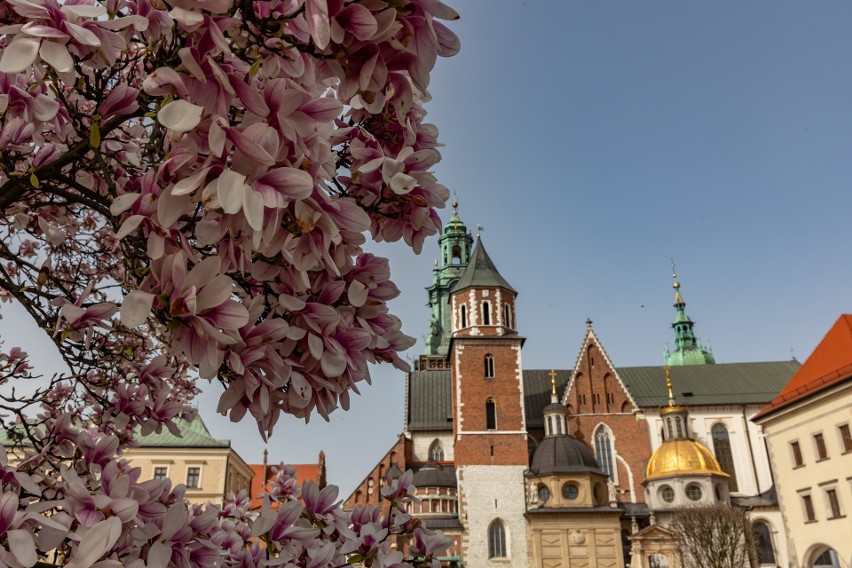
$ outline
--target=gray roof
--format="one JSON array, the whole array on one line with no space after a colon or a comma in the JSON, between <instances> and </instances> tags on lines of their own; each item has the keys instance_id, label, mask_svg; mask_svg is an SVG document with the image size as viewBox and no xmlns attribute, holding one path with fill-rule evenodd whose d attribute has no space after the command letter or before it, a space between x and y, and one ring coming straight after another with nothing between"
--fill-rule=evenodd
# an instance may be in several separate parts
<instances>
[{"instance_id":1,"label":"gray roof","mask_svg":"<svg viewBox=\"0 0 852 568\"><path fill-rule=\"evenodd\" d=\"M433 464L429 464L420 468L414 472L412 481L415 486L419 488L424 487L457 487L456 473L452 466L444 467Z\"/></svg>"},{"instance_id":2,"label":"gray roof","mask_svg":"<svg viewBox=\"0 0 852 568\"><path fill-rule=\"evenodd\" d=\"M413 371L408 374L407 401L408 431L437 430L452 430L453 411L452 406L451 377L449 369L436 371Z\"/></svg>"},{"instance_id":3,"label":"gray roof","mask_svg":"<svg viewBox=\"0 0 852 568\"><path fill-rule=\"evenodd\" d=\"M453 426L452 422L453 416L450 370L438 371L414 371L408 374L407 402L408 406L408 422L407 427L409 431L451 431ZM528 428L543 428L543 410L550 402L551 384L549 374L551 370L523 370L526 422ZM570 377L570 371L558 370L556 374L557 393L563 393Z\"/></svg>"},{"instance_id":4,"label":"gray roof","mask_svg":"<svg viewBox=\"0 0 852 568\"><path fill-rule=\"evenodd\" d=\"M535 450L526 476L539 476L558 473L591 472L606 475L600 469L592 451L581 442L567 435L545 437Z\"/></svg>"},{"instance_id":5,"label":"gray roof","mask_svg":"<svg viewBox=\"0 0 852 568\"><path fill-rule=\"evenodd\" d=\"M493 262L488 255L479 237L477 237L475 247L467 266L460 279L453 288L451 292L457 292L472 287L502 287L512 292L516 292L500 274Z\"/></svg>"},{"instance_id":6,"label":"gray roof","mask_svg":"<svg viewBox=\"0 0 852 568\"><path fill-rule=\"evenodd\" d=\"M734 363L707 365L675 366L670 368L675 399L678 404L686 405L765 404L771 401L789 381L800 365L796 360L788 361ZM665 369L661 366L647 367L632 367L616 368L617 373L640 407L662 406L667 403L667 391L665 381Z\"/></svg>"},{"instance_id":7,"label":"gray roof","mask_svg":"<svg viewBox=\"0 0 852 568\"><path fill-rule=\"evenodd\" d=\"M735 363L670 367L676 403L686 405L766 404L776 396L800 366L797 361ZM450 370L435 371L415 371L408 374L408 431L434 430L451 432L453 414ZM667 404L664 366L617 368L617 372L640 407L657 407ZM549 370L523 370L526 422L529 429L543 428L543 410L550 402L551 387ZM562 397L571 374L570 370L556 370L557 391Z\"/></svg>"},{"instance_id":8,"label":"gray roof","mask_svg":"<svg viewBox=\"0 0 852 568\"><path fill-rule=\"evenodd\" d=\"M551 404L551 385L550 370L524 370L523 373L526 422L528 428L544 428L543 414L544 408ZM572 371L562 370L556 370L556 381L557 393L561 399Z\"/></svg>"}]
</instances>

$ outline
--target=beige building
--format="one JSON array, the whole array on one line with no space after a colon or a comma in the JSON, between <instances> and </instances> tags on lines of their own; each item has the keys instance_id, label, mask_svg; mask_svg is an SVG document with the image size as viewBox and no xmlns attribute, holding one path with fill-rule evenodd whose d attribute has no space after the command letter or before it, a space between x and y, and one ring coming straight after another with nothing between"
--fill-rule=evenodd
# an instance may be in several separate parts
<instances>
[{"instance_id":1,"label":"beige building","mask_svg":"<svg viewBox=\"0 0 852 568\"><path fill-rule=\"evenodd\" d=\"M249 491L254 472L231 446L230 441L215 439L207 429L199 414L191 421L178 421L177 425L182 435L178 437L165 428L161 432L139 438L139 446L125 451L125 457L136 467L141 468L141 480L169 478L173 485L185 484L187 488L185 496L190 503L203 504L209 501L219 505L228 494Z\"/></svg>"},{"instance_id":2,"label":"beige building","mask_svg":"<svg viewBox=\"0 0 852 568\"><path fill-rule=\"evenodd\" d=\"M789 563L790 568L852 568L852 439L852 318L848 313L840 318L778 396L753 419L763 428L775 477L775 481L787 536Z\"/></svg>"}]
</instances>

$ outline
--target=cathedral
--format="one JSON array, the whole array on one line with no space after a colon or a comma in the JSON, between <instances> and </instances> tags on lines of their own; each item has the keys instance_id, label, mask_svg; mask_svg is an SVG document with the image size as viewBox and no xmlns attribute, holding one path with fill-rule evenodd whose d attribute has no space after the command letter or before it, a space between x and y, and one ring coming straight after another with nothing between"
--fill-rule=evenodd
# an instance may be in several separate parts
<instances>
[{"instance_id":1,"label":"cathedral","mask_svg":"<svg viewBox=\"0 0 852 568\"><path fill-rule=\"evenodd\" d=\"M764 440L750 418L775 397L800 366L796 361L717 363L711 350L696 337L677 278L674 283L674 347L665 351L665 366L620 367L610 359L590 319L576 358L561 369L541 370L523 368L518 292L503 278L478 235L475 240L459 217L457 204L439 239L440 257L433 270L433 282L427 289L432 314L425 352L406 376L404 432L347 499L345 507L380 502L380 488L385 479L412 468L419 502L411 511L428 527L440 529L454 540L442 562L447 566L674 568L680 565L667 524L673 511L694 504L729 503L746 509L755 531L760 565L787 566L786 544Z\"/></svg>"}]
</instances>

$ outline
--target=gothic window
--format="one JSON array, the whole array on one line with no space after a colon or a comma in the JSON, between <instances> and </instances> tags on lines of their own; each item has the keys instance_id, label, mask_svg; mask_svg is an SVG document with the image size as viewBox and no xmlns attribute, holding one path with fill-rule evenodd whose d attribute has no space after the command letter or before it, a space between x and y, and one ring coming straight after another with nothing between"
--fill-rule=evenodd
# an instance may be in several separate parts
<instances>
[{"instance_id":1,"label":"gothic window","mask_svg":"<svg viewBox=\"0 0 852 568\"><path fill-rule=\"evenodd\" d=\"M770 531L766 523L759 521L754 524L754 532L756 543L758 562L762 565L776 565L776 560Z\"/></svg>"},{"instance_id":2,"label":"gothic window","mask_svg":"<svg viewBox=\"0 0 852 568\"><path fill-rule=\"evenodd\" d=\"M460 309L460 319L461 321L460 328L466 328L467 326L467 319L466 306L462 305Z\"/></svg>"},{"instance_id":3,"label":"gothic window","mask_svg":"<svg viewBox=\"0 0 852 568\"><path fill-rule=\"evenodd\" d=\"M491 430L496 429L496 404L493 399L489 399L486 403L486 429Z\"/></svg>"},{"instance_id":4,"label":"gothic window","mask_svg":"<svg viewBox=\"0 0 852 568\"><path fill-rule=\"evenodd\" d=\"M490 325L490 302L486 301L482 301L482 319L483 325Z\"/></svg>"},{"instance_id":5,"label":"gothic window","mask_svg":"<svg viewBox=\"0 0 852 568\"><path fill-rule=\"evenodd\" d=\"M736 492L738 488L734 463L729 434L727 429L722 423L717 423L712 427L711 432L715 455L723 471L729 475L729 487L732 492Z\"/></svg>"},{"instance_id":6,"label":"gothic window","mask_svg":"<svg viewBox=\"0 0 852 568\"><path fill-rule=\"evenodd\" d=\"M494 367L494 358L490 353L485 355L484 362L484 373L485 378L494 378L495 374Z\"/></svg>"},{"instance_id":7,"label":"gothic window","mask_svg":"<svg viewBox=\"0 0 852 568\"><path fill-rule=\"evenodd\" d=\"M503 558L507 557L505 529L501 521L498 519L493 521L489 527L488 532L489 558Z\"/></svg>"},{"instance_id":8,"label":"gothic window","mask_svg":"<svg viewBox=\"0 0 852 568\"><path fill-rule=\"evenodd\" d=\"M841 565L839 559L837 552L833 549L829 548L818 557L816 559L813 564L814 568L840 568Z\"/></svg>"},{"instance_id":9,"label":"gothic window","mask_svg":"<svg viewBox=\"0 0 852 568\"><path fill-rule=\"evenodd\" d=\"M615 470L614 465L612 443L610 434L608 430L605 426L601 425L597 430L594 437L596 458L603 471L608 474L610 479L615 483Z\"/></svg>"},{"instance_id":10,"label":"gothic window","mask_svg":"<svg viewBox=\"0 0 852 568\"><path fill-rule=\"evenodd\" d=\"M444 461L444 451L440 440L436 439L431 445L429 451L429 461L433 462Z\"/></svg>"}]
</instances>

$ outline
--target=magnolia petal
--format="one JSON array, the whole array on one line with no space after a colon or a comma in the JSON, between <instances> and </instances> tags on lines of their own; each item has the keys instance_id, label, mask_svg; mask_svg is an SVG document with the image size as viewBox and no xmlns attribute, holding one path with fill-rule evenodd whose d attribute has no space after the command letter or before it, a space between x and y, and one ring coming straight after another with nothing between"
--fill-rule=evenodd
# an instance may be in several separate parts
<instances>
[{"instance_id":1,"label":"magnolia petal","mask_svg":"<svg viewBox=\"0 0 852 568\"><path fill-rule=\"evenodd\" d=\"M72 37L82 44L94 47L101 47L101 40L91 31L81 26L66 21L65 24L66 28Z\"/></svg>"},{"instance_id":2,"label":"magnolia petal","mask_svg":"<svg viewBox=\"0 0 852 568\"><path fill-rule=\"evenodd\" d=\"M0 114L4 113L8 107L9 102L10 98L8 94L0 94Z\"/></svg>"},{"instance_id":3,"label":"magnolia petal","mask_svg":"<svg viewBox=\"0 0 852 568\"><path fill-rule=\"evenodd\" d=\"M80 18L92 18L90 19L98 18L106 14L107 12L105 7L99 4L92 5L76 4L65 4L60 9L63 13L76 16Z\"/></svg>"},{"instance_id":4,"label":"magnolia petal","mask_svg":"<svg viewBox=\"0 0 852 568\"><path fill-rule=\"evenodd\" d=\"M318 360L322 358L324 350L322 339L313 333L309 333L307 336L308 341L308 345L311 356Z\"/></svg>"},{"instance_id":5,"label":"magnolia petal","mask_svg":"<svg viewBox=\"0 0 852 568\"><path fill-rule=\"evenodd\" d=\"M76 553L65 568L90 568L102 556L113 547L121 534L122 524L118 517L111 517L98 523L89 529L80 541L76 549Z\"/></svg>"},{"instance_id":6,"label":"magnolia petal","mask_svg":"<svg viewBox=\"0 0 852 568\"><path fill-rule=\"evenodd\" d=\"M160 124L173 131L178 132L186 132L195 128L200 123L203 108L183 100L179 98L162 107L158 113L157 117Z\"/></svg>"},{"instance_id":7,"label":"magnolia petal","mask_svg":"<svg viewBox=\"0 0 852 568\"><path fill-rule=\"evenodd\" d=\"M182 24L188 27L196 26L204 22L204 15L200 12L187 10L180 7L175 7L168 13L172 18Z\"/></svg>"},{"instance_id":8,"label":"magnolia petal","mask_svg":"<svg viewBox=\"0 0 852 568\"><path fill-rule=\"evenodd\" d=\"M367 299L368 295L368 289L363 283L357 280L353 280L350 284L348 290L348 299L350 304L355 307L359 307L363 306Z\"/></svg>"},{"instance_id":9,"label":"magnolia petal","mask_svg":"<svg viewBox=\"0 0 852 568\"><path fill-rule=\"evenodd\" d=\"M0 60L0 72L5 73L19 73L25 70L35 61L39 50L40 40L23 36L19 36L6 47Z\"/></svg>"},{"instance_id":10,"label":"magnolia petal","mask_svg":"<svg viewBox=\"0 0 852 568\"><path fill-rule=\"evenodd\" d=\"M225 275L217 275L199 291L196 297L196 302L197 310L200 312L220 305L230 298L233 291L233 282L231 278Z\"/></svg>"},{"instance_id":11,"label":"magnolia petal","mask_svg":"<svg viewBox=\"0 0 852 568\"><path fill-rule=\"evenodd\" d=\"M110 213L117 216L131 207L139 198L141 194L135 193L126 193L115 198L110 206Z\"/></svg>"},{"instance_id":12,"label":"magnolia petal","mask_svg":"<svg viewBox=\"0 0 852 568\"><path fill-rule=\"evenodd\" d=\"M261 195L250 188L246 187L243 193L243 202L242 206L243 212L249 224L254 230L259 231L263 228L264 212L264 201Z\"/></svg>"},{"instance_id":13,"label":"magnolia petal","mask_svg":"<svg viewBox=\"0 0 852 568\"><path fill-rule=\"evenodd\" d=\"M233 214L238 212L242 208L243 200L243 194L247 189L245 182L246 177L232 170L226 169L220 175L217 182L217 193L221 206L225 213Z\"/></svg>"},{"instance_id":14,"label":"magnolia petal","mask_svg":"<svg viewBox=\"0 0 852 568\"><path fill-rule=\"evenodd\" d=\"M19 563L27 568L34 566L38 560L35 544L32 533L30 531L22 529L7 531L6 536L8 540L9 549Z\"/></svg>"},{"instance_id":15,"label":"magnolia petal","mask_svg":"<svg viewBox=\"0 0 852 568\"><path fill-rule=\"evenodd\" d=\"M390 181L390 186L394 193L401 195L411 192L417 184L416 179L409 175L408 175L401 172L394 174Z\"/></svg>"},{"instance_id":16,"label":"magnolia petal","mask_svg":"<svg viewBox=\"0 0 852 568\"><path fill-rule=\"evenodd\" d=\"M189 71L191 75L202 83L206 82L206 76L200 65L194 57L191 48L184 47L178 50L178 54L184 67Z\"/></svg>"},{"instance_id":17,"label":"magnolia petal","mask_svg":"<svg viewBox=\"0 0 852 568\"><path fill-rule=\"evenodd\" d=\"M327 0L307 0L305 3L305 15L307 20L308 28L311 37L319 49L325 49L328 45L330 41L330 26Z\"/></svg>"},{"instance_id":18,"label":"magnolia petal","mask_svg":"<svg viewBox=\"0 0 852 568\"><path fill-rule=\"evenodd\" d=\"M338 377L342 375L346 368L346 360L344 356L330 350L326 350L323 355L320 361L321 368L324 374L328 377Z\"/></svg>"},{"instance_id":19,"label":"magnolia petal","mask_svg":"<svg viewBox=\"0 0 852 568\"><path fill-rule=\"evenodd\" d=\"M134 215L127 218L116 233L116 239L120 240L135 231L145 218L143 215Z\"/></svg>"},{"instance_id":20,"label":"magnolia petal","mask_svg":"<svg viewBox=\"0 0 852 568\"><path fill-rule=\"evenodd\" d=\"M122 324L130 328L140 325L145 322L151 311L155 295L137 290L133 290L127 295L122 303L120 316Z\"/></svg>"},{"instance_id":21,"label":"magnolia petal","mask_svg":"<svg viewBox=\"0 0 852 568\"><path fill-rule=\"evenodd\" d=\"M172 189L172 195L176 196L190 194L197 190L206 177L207 174L211 168L207 167L200 170L194 174L177 182Z\"/></svg>"},{"instance_id":22,"label":"magnolia petal","mask_svg":"<svg viewBox=\"0 0 852 568\"><path fill-rule=\"evenodd\" d=\"M32 21L23 25L20 31L30 36L44 38L64 39L68 40L69 36L60 30L54 27L41 24Z\"/></svg>"}]
</instances>

